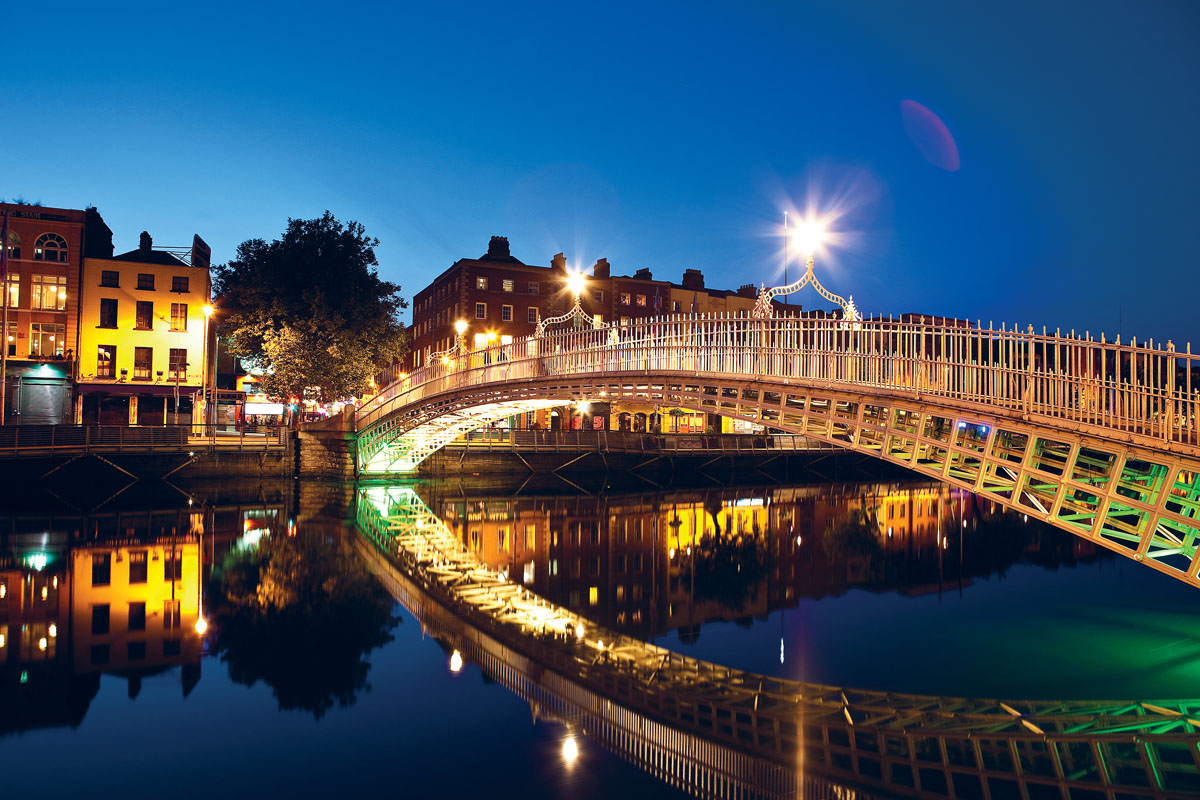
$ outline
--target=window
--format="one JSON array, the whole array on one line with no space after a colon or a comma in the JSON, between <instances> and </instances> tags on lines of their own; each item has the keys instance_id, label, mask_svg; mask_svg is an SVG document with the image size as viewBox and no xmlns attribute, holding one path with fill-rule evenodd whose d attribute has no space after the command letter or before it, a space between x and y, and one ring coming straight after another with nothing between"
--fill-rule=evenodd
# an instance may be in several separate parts
<instances>
[{"instance_id":1,"label":"window","mask_svg":"<svg viewBox=\"0 0 1200 800\"><path fill-rule=\"evenodd\" d=\"M19 274L10 272L8 276L8 306L11 308L17 308L19 305L19 282L20 278Z\"/></svg>"},{"instance_id":2,"label":"window","mask_svg":"<svg viewBox=\"0 0 1200 800\"><path fill-rule=\"evenodd\" d=\"M101 270L100 286L102 287L119 288L119 272L114 270Z\"/></svg>"},{"instance_id":3,"label":"window","mask_svg":"<svg viewBox=\"0 0 1200 800\"><path fill-rule=\"evenodd\" d=\"M60 263L67 261L67 243L59 234L47 233L39 236L35 243L34 260Z\"/></svg>"},{"instance_id":4,"label":"window","mask_svg":"<svg viewBox=\"0 0 1200 800\"><path fill-rule=\"evenodd\" d=\"M488 277L477 277L476 282L476 286L478 290L488 290Z\"/></svg>"},{"instance_id":5,"label":"window","mask_svg":"<svg viewBox=\"0 0 1200 800\"><path fill-rule=\"evenodd\" d=\"M7 342L8 354L11 357L16 355L17 328L17 322L13 321L8 324Z\"/></svg>"},{"instance_id":6,"label":"window","mask_svg":"<svg viewBox=\"0 0 1200 800\"><path fill-rule=\"evenodd\" d=\"M594 606L598 605L599 601L598 586L593 586L589 588L589 605Z\"/></svg>"},{"instance_id":7,"label":"window","mask_svg":"<svg viewBox=\"0 0 1200 800\"><path fill-rule=\"evenodd\" d=\"M31 308L37 310L65 310L66 304L66 276L33 275L31 282Z\"/></svg>"},{"instance_id":8,"label":"window","mask_svg":"<svg viewBox=\"0 0 1200 800\"><path fill-rule=\"evenodd\" d=\"M174 381L186 380L187 370L187 350L184 348L171 348L169 351L168 379Z\"/></svg>"},{"instance_id":9,"label":"window","mask_svg":"<svg viewBox=\"0 0 1200 800\"><path fill-rule=\"evenodd\" d=\"M178 581L182 580L182 553L179 551L168 550L164 552L164 581Z\"/></svg>"},{"instance_id":10,"label":"window","mask_svg":"<svg viewBox=\"0 0 1200 800\"><path fill-rule=\"evenodd\" d=\"M171 331L185 332L187 329L188 307L187 303L171 303Z\"/></svg>"},{"instance_id":11,"label":"window","mask_svg":"<svg viewBox=\"0 0 1200 800\"><path fill-rule=\"evenodd\" d=\"M164 630L175 630L180 628L180 600L165 600L164 605L163 624Z\"/></svg>"},{"instance_id":12,"label":"window","mask_svg":"<svg viewBox=\"0 0 1200 800\"><path fill-rule=\"evenodd\" d=\"M527 322L531 324L536 324L538 321L538 310L535 306L527 309Z\"/></svg>"},{"instance_id":13,"label":"window","mask_svg":"<svg viewBox=\"0 0 1200 800\"><path fill-rule=\"evenodd\" d=\"M49 323L31 323L30 356L60 356L64 355L65 325Z\"/></svg>"},{"instance_id":14,"label":"window","mask_svg":"<svg viewBox=\"0 0 1200 800\"><path fill-rule=\"evenodd\" d=\"M640 307L646 307L647 303L646 295L638 294L636 297L636 305Z\"/></svg>"},{"instance_id":15,"label":"window","mask_svg":"<svg viewBox=\"0 0 1200 800\"><path fill-rule=\"evenodd\" d=\"M9 230L8 255L9 259L21 259L21 254L20 237L15 230Z\"/></svg>"},{"instance_id":16,"label":"window","mask_svg":"<svg viewBox=\"0 0 1200 800\"><path fill-rule=\"evenodd\" d=\"M598 303L603 301L603 292L600 290L594 290L592 293L593 300Z\"/></svg>"},{"instance_id":17,"label":"window","mask_svg":"<svg viewBox=\"0 0 1200 800\"><path fill-rule=\"evenodd\" d=\"M134 326L135 330L152 330L153 316L153 303L150 301L136 301L135 325Z\"/></svg>"},{"instance_id":18,"label":"window","mask_svg":"<svg viewBox=\"0 0 1200 800\"><path fill-rule=\"evenodd\" d=\"M110 629L110 606L107 604L92 605L91 634L98 635L108 634Z\"/></svg>"},{"instance_id":19,"label":"window","mask_svg":"<svg viewBox=\"0 0 1200 800\"><path fill-rule=\"evenodd\" d=\"M529 281L527 285L527 290L528 294L537 295L540 291L540 287L538 282Z\"/></svg>"},{"instance_id":20,"label":"window","mask_svg":"<svg viewBox=\"0 0 1200 800\"><path fill-rule=\"evenodd\" d=\"M147 347L134 347L134 357L133 380L137 380L142 381L151 379L152 365L152 358L153 348Z\"/></svg>"},{"instance_id":21,"label":"window","mask_svg":"<svg viewBox=\"0 0 1200 800\"><path fill-rule=\"evenodd\" d=\"M505 527L498 528L498 549L502 551L507 550L508 529Z\"/></svg>"},{"instance_id":22,"label":"window","mask_svg":"<svg viewBox=\"0 0 1200 800\"><path fill-rule=\"evenodd\" d=\"M132 642L127 644L127 656L129 661L140 660L146 659L146 641Z\"/></svg>"},{"instance_id":23,"label":"window","mask_svg":"<svg viewBox=\"0 0 1200 800\"><path fill-rule=\"evenodd\" d=\"M92 586L106 586L110 584L111 572L110 553L98 553L92 555L92 569L91 582Z\"/></svg>"},{"instance_id":24,"label":"window","mask_svg":"<svg viewBox=\"0 0 1200 800\"><path fill-rule=\"evenodd\" d=\"M117 328L118 306L118 300L110 298L101 298L100 301L98 327L105 328Z\"/></svg>"},{"instance_id":25,"label":"window","mask_svg":"<svg viewBox=\"0 0 1200 800\"><path fill-rule=\"evenodd\" d=\"M172 276L172 292L185 293L189 291L189 278L186 276Z\"/></svg>"},{"instance_id":26,"label":"window","mask_svg":"<svg viewBox=\"0 0 1200 800\"><path fill-rule=\"evenodd\" d=\"M672 312L677 313L681 312L681 301L672 301Z\"/></svg>"},{"instance_id":27,"label":"window","mask_svg":"<svg viewBox=\"0 0 1200 800\"><path fill-rule=\"evenodd\" d=\"M147 555L146 551L134 551L129 554L129 583L134 584L147 583Z\"/></svg>"},{"instance_id":28,"label":"window","mask_svg":"<svg viewBox=\"0 0 1200 800\"><path fill-rule=\"evenodd\" d=\"M513 317L513 306L509 305L502 305L502 311L501 320L507 322L512 321Z\"/></svg>"},{"instance_id":29,"label":"window","mask_svg":"<svg viewBox=\"0 0 1200 800\"><path fill-rule=\"evenodd\" d=\"M131 602L128 606L128 630L133 631L143 631L146 627L146 606L145 602ZM144 562L145 553L141 554Z\"/></svg>"},{"instance_id":30,"label":"window","mask_svg":"<svg viewBox=\"0 0 1200 800\"><path fill-rule=\"evenodd\" d=\"M525 547L526 551L535 549L536 537L536 524L526 524L525 529Z\"/></svg>"},{"instance_id":31,"label":"window","mask_svg":"<svg viewBox=\"0 0 1200 800\"><path fill-rule=\"evenodd\" d=\"M513 279L502 279L502 287L503 291L508 292L513 292L515 287L515 283Z\"/></svg>"},{"instance_id":32,"label":"window","mask_svg":"<svg viewBox=\"0 0 1200 800\"><path fill-rule=\"evenodd\" d=\"M476 319L487 319L487 307L485 303L476 303L475 308L475 315Z\"/></svg>"},{"instance_id":33,"label":"window","mask_svg":"<svg viewBox=\"0 0 1200 800\"><path fill-rule=\"evenodd\" d=\"M154 290L155 286L155 274L139 273L137 277L137 290Z\"/></svg>"},{"instance_id":34,"label":"window","mask_svg":"<svg viewBox=\"0 0 1200 800\"><path fill-rule=\"evenodd\" d=\"M116 346L112 345L99 345L97 349L97 355L96 378L111 378L115 377Z\"/></svg>"},{"instance_id":35,"label":"window","mask_svg":"<svg viewBox=\"0 0 1200 800\"><path fill-rule=\"evenodd\" d=\"M626 306L630 305L631 301L631 295L628 293L620 293L620 304Z\"/></svg>"}]
</instances>

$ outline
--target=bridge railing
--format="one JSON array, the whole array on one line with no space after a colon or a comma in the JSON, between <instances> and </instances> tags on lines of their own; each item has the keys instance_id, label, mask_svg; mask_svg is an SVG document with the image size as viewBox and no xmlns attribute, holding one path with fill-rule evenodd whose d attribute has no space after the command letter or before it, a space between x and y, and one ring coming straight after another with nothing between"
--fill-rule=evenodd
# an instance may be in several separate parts
<instances>
[{"instance_id":1,"label":"bridge railing","mask_svg":"<svg viewBox=\"0 0 1200 800\"><path fill-rule=\"evenodd\" d=\"M115 453L211 452L218 450L266 450L283 449L287 446L288 428L274 428L229 430L213 425L185 425L158 426L76 425L0 426L0 457L104 452Z\"/></svg>"},{"instance_id":2,"label":"bridge railing","mask_svg":"<svg viewBox=\"0 0 1200 800\"><path fill-rule=\"evenodd\" d=\"M576 329L476 350L442 363L428 365L387 386L356 412L360 431L394 411L448 392L530 378L662 374L760 379L782 378L800 384L936 397L972 405L984 412L1008 413L1194 447L1200 446L1198 362L1189 345L1181 354L1171 345L1126 343L1012 327L882 319L847 322L838 319L776 318L764 320L722 315L651 318L598 329Z\"/></svg>"}]
</instances>

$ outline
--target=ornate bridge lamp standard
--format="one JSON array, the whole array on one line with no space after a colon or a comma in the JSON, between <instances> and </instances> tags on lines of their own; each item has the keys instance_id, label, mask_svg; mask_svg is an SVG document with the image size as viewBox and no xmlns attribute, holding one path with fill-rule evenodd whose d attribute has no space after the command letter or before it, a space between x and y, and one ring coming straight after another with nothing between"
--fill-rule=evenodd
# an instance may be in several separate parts
<instances>
[{"instance_id":1,"label":"ornate bridge lamp standard","mask_svg":"<svg viewBox=\"0 0 1200 800\"><path fill-rule=\"evenodd\" d=\"M433 353L430 357L431 363L436 363L440 362L443 366L449 366L451 362L451 358L457 358L465 354L465 333L469 324L464 320L460 319L455 322L455 344L447 350Z\"/></svg>"},{"instance_id":2,"label":"ornate bridge lamp standard","mask_svg":"<svg viewBox=\"0 0 1200 800\"><path fill-rule=\"evenodd\" d=\"M826 290L814 274L814 255L825 236L825 228L819 221L808 219L797 225L793 236L801 251L807 255L805 274L798 280L788 285L766 289L765 284L761 284L760 292L753 312L755 318L768 320L772 315L772 300L777 297L793 294L810 284L824 298L842 308L844 321L859 322L862 318L853 301L852 296L847 300ZM785 224L785 262L788 231Z\"/></svg>"}]
</instances>

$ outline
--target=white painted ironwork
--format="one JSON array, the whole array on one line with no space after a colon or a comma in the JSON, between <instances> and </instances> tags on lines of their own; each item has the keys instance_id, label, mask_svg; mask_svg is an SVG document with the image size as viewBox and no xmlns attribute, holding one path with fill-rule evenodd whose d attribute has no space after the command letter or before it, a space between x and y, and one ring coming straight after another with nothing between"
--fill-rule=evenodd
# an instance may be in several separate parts
<instances>
[{"instance_id":1,"label":"white painted ironwork","mask_svg":"<svg viewBox=\"0 0 1200 800\"><path fill-rule=\"evenodd\" d=\"M403 436L423 438L419 458L450 440L447 422L475 408L529 402L556 405L605 397L613 401L650 402L742 419L874 455L990 497L1200 587L1200 498L1200 386L1193 385L1197 362L1189 345L1181 355L1169 341L1166 348L1000 326L870 319L849 326L842 320L798 318L751 319L704 315L655 318L614 326L612 331L573 329L475 351L451 367L434 363L385 388L357 411L359 465L366 473L420 460L389 449ZM484 416L465 418L453 429L462 432Z\"/></svg>"},{"instance_id":2,"label":"white painted ironwork","mask_svg":"<svg viewBox=\"0 0 1200 800\"><path fill-rule=\"evenodd\" d=\"M820 283L814 272L814 257L810 254L807 258L805 274L798 280L788 285L769 289L762 285L753 311L754 318L763 319L771 318L773 311L772 301L777 297L789 295L799 291L809 284L825 299L839 306L843 311L843 319L849 321L858 321L863 318L854 303L852 294L848 300L830 292Z\"/></svg>"}]
</instances>

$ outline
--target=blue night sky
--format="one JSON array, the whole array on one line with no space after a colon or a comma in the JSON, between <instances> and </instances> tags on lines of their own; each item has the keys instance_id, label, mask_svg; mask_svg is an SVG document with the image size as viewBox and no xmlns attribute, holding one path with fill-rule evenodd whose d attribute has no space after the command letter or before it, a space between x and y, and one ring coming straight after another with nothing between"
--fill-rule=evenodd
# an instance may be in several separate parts
<instances>
[{"instance_id":1,"label":"blue night sky","mask_svg":"<svg viewBox=\"0 0 1200 800\"><path fill-rule=\"evenodd\" d=\"M198 231L224 262L244 238L278 236L288 217L314 217L327 208L380 237L381 273L413 293L460 256L480 256L492 234L507 235L518 258L542 265L561 249L574 264L608 257L618 275L644 266L675 282L688 266L703 269L709 285L724 288L781 277L779 222L784 208L832 212L838 242L817 260L824 282L870 313L923 312L1118 333L1200 342L1196 303L1200 166L1200 4L1192 2L967 3L831 2L803 3L473 4L157 4L143 6L10 3L3 13L5 146L0 161L0 196L75 208L95 203L116 233L118 251L133 248L143 228L160 244L187 244ZM808 308L820 299L807 291L798 299Z\"/></svg>"}]
</instances>

